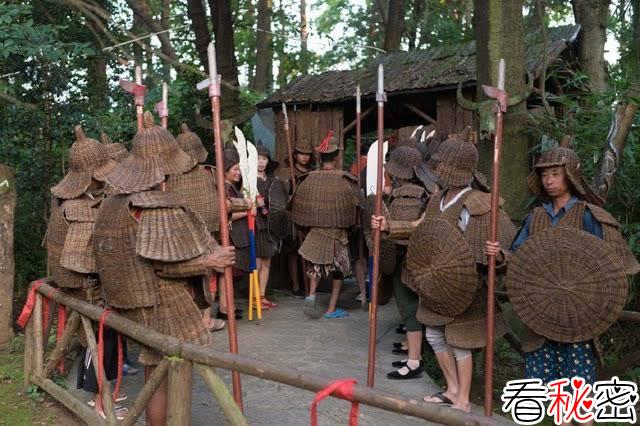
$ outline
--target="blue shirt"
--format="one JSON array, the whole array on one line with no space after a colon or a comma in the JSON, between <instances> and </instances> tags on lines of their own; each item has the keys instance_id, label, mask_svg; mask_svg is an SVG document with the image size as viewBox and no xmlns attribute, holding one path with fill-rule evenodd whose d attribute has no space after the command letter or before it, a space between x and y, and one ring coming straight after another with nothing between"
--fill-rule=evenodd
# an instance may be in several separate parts
<instances>
[{"instance_id":1,"label":"blue shirt","mask_svg":"<svg viewBox=\"0 0 640 426\"><path fill-rule=\"evenodd\" d=\"M549 217L551 222L551 226L557 225L561 218L565 216L568 211L573 207L578 200L578 197L572 196L568 202L556 213L554 211L553 202L545 202L542 206ZM603 240L602 226L594 217L590 210L586 208L583 217L583 231L587 232ZM514 252L529 238L529 233L530 223L532 219L532 214L530 213L527 217L523 226L516 236L509 251Z\"/></svg>"}]
</instances>

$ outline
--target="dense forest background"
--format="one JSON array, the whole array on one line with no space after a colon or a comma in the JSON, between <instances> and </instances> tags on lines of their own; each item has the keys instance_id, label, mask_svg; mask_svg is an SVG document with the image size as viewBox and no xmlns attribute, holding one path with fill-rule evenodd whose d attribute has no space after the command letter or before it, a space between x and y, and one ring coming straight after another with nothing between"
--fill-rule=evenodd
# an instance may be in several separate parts
<instances>
[{"instance_id":1,"label":"dense forest background","mask_svg":"<svg viewBox=\"0 0 640 426\"><path fill-rule=\"evenodd\" d=\"M216 41L219 72L223 75L223 117L242 124L255 112L254 103L298 76L334 69L358 67L387 51L424 49L474 39L479 29L474 27L474 11L495 2L488 0L127 0L34 0L0 2L0 163L15 168L18 199L15 228L16 292L19 296L30 281L46 274L46 256L40 245L45 232L49 206L49 188L63 176L67 167L65 156L72 141L72 127L80 122L90 136L97 137L104 131L115 141L129 142L135 130L134 110L130 96L118 88L118 78L133 79L133 64L142 64L149 93L146 99L148 110L160 99L162 81L169 81L170 130L176 133L180 122L184 120L209 140L208 130L196 125L209 114L206 96L196 92L195 84L206 77L206 47L210 40ZM563 92L552 100L571 113L561 117L551 112L530 117L526 128L535 140L561 139L569 135L583 160L586 174L594 180L613 117L619 104L637 106L637 87L640 64L640 0L515 0L527 33L566 23L581 23L585 35L579 53L583 70L570 74ZM622 223L624 231L636 253L640 253L640 148L637 129L638 122L633 109L630 131L619 157L620 167L608 196L608 207ZM619 53L609 52L612 61L605 64L605 37ZM640 311L640 302L634 297L630 307Z\"/></svg>"}]
</instances>

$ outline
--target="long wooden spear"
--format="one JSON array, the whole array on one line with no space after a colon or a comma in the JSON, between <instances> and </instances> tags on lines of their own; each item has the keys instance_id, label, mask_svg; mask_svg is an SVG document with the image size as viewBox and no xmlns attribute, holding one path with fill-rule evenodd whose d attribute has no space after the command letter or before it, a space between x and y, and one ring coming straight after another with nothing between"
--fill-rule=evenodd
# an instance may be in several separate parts
<instances>
[{"instance_id":1,"label":"long wooden spear","mask_svg":"<svg viewBox=\"0 0 640 426\"><path fill-rule=\"evenodd\" d=\"M361 108L361 94L360 87L361 86L357 85L356 92L356 150L355 157L357 162L356 165L358 189L361 187L361 172L362 172L360 159L361 155L361 115L362 117Z\"/></svg>"},{"instance_id":2,"label":"long wooden spear","mask_svg":"<svg viewBox=\"0 0 640 426\"><path fill-rule=\"evenodd\" d=\"M499 237L498 232L499 208L499 182L500 164L503 136L503 115L507 108L508 94L504 91L505 77L505 60L500 58L498 73L498 87L483 85L483 90L487 97L496 99L494 110L496 117L496 128L494 140L494 148L491 195L491 209L489 235L488 239L493 242L497 242ZM487 343L485 355L485 390L484 413L488 418L492 415L493 403L493 378L494 344L495 298L496 256L488 256L488 265L487 326Z\"/></svg>"},{"instance_id":3,"label":"long wooden spear","mask_svg":"<svg viewBox=\"0 0 640 426\"><path fill-rule=\"evenodd\" d=\"M166 82L163 82L162 100L155 104L155 110L161 118L161 124L164 129L167 129L168 125L168 118L169 114L168 103L168 86Z\"/></svg>"},{"instance_id":4,"label":"long wooden spear","mask_svg":"<svg viewBox=\"0 0 640 426\"><path fill-rule=\"evenodd\" d=\"M227 212L226 193L224 174L224 162L223 143L221 135L220 104L221 93L220 88L220 77L217 73L214 43L210 42L207 50L209 70L208 88L212 112L214 144L216 163L216 174L219 206L220 212L220 233L222 246L231 246L229 231L229 224ZM224 270L227 308L229 344L231 353L238 354L238 343L236 327L232 267L228 266ZM232 371L233 396L235 401L242 411L242 393L240 375L237 371ZM201 82L197 87L207 87Z\"/></svg>"},{"instance_id":5,"label":"long wooden spear","mask_svg":"<svg viewBox=\"0 0 640 426\"><path fill-rule=\"evenodd\" d=\"M289 123L286 104L282 102L282 109L284 117L284 126L285 136L287 147L287 152L290 171L290 176L292 184L292 191L295 191L296 187L296 182L294 166L293 154L293 150L290 133Z\"/></svg>"},{"instance_id":6,"label":"long wooden spear","mask_svg":"<svg viewBox=\"0 0 640 426\"><path fill-rule=\"evenodd\" d=\"M378 294L380 249L380 228L373 229L373 241L374 245L372 275L371 296L371 312L369 326L369 340L368 361L367 386L374 387L376 347ZM378 158L377 169L377 184L375 202L375 216L380 216L382 209L383 177L383 170L382 166L383 162L384 130L384 104L386 101L386 95L384 91L384 69L382 64L379 64L378 71L378 87L376 95L378 107L378 118L377 127L378 139L377 154Z\"/></svg>"}]
</instances>

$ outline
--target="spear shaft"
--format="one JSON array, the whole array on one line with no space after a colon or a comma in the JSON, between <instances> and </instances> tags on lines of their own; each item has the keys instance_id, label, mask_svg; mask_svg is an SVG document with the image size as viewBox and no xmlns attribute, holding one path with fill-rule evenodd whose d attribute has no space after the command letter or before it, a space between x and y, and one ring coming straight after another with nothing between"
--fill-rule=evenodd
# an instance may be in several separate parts
<instances>
[{"instance_id":1,"label":"spear shaft","mask_svg":"<svg viewBox=\"0 0 640 426\"><path fill-rule=\"evenodd\" d=\"M379 283L380 238L380 228L373 229L373 244L374 242L371 293L371 312L369 326L368 370L367 373L367 386L374 387L375 371L377 323L378 291ZM378 90L376 96L378 107L377 135L378 139L377 152L378 159L377 166L377 182L375 202L375 215L380 217L382 209L383 177L383 170L384 122L384 104L386 100L386 96L384 92L384 86L383 65L379 63L378 72Z\"/></svg>"},{"instance_id":2,"label":"spear shaft","mask_svg":"<svg viewBox=\"0 0 640 426\"><path fill-rule=\"evenodd\" d=\"M216 174L219 206L220 212L220 233L222 246L228 247L232 245L230 241L224 172L224 162L223 143L221 135L220 104L220 78L217 74L214 46L212 42L208 48L209 72L209 94L211 103L213 126L214 146L216 162ZM238 354L238 343L236 326L232 268L229 266L224 269L227 309L229 343L230 353ZM241 411L243 408L240 374L236 371L232 371L233 398Z\"/></svg>"},{"instance_id":3,"label":"spear shaft","mask_svg":"<svg viewBox=\"0 0 640 426\"><path fill-rule=\"evenodd\" d=\"M492 178L490 223L488 239L493 242L498 241L499 200L499 191L500 165L503 137L503 114L506 110L506 101L507 97L504 91L505 69L505 60L500 58L498 76L498 89L484 87L485 92L488 96L497 98L495 111L496 117L496 130L494 140L494 149ZM495 292L496 266L496 256L488 256L487 305L487 343L485 355L485 387L484 416L491 417L493 409L493 386L494 352Z\"/></svg>"},{"instance_id":4,"label":"spear shaft","mask_svg":"<svg viewBox=\"0 0 640 426\"><path fill-rule=\"evenodd\" d=\"M292 190L294 193L297 185L295 175L293 155L293 149L291 140L289 123L286 104L282 102L282 109L284 117L284 126L285 136L287 147L287 152L290 172L290 176L292 184Z\"/></svg>"}]
</instances>

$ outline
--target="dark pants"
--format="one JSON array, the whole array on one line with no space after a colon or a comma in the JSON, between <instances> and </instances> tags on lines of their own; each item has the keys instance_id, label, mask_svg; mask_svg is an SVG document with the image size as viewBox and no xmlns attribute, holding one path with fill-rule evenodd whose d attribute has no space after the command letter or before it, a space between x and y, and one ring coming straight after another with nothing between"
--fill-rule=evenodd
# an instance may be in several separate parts
<instances>
[{"instance_id":1,"label":"dark pants","mask_svg":"<svg viewBox=\"0 0 640 426\"><path fill-rule=\"evenodd\" d=\"M396 267L393 276L394 291L397 305L404 324L407 331L422 331L422 325L416 318L419 300L417 293L408 288L401 280L401 274L406 254L406 250L399 249L397 258Z\"/></svg>"},{"instance_id":2,"label":"dark pants","mask_svg":"<svg viewBox=\"0 0 640 426\"><path fill-rule=\"evenodd\" d=\"M117 332L109 328L105 327L104 332L104 352L103 359L105 374L108 381L115 379L117 377L118 369ZM98 391L98 386L97 379L93 365L89 348L82 349L81 357L79 365L77 381L77 388L96 394ZM122 338L123 350L123 363L126 359L126 339Z\"/></svg>"}]
</instances>

